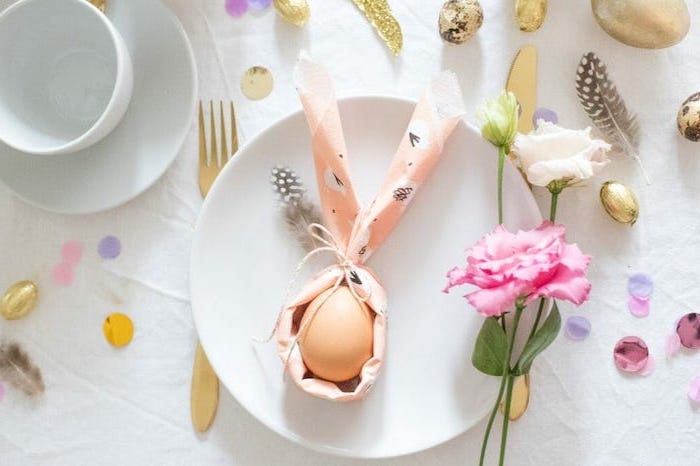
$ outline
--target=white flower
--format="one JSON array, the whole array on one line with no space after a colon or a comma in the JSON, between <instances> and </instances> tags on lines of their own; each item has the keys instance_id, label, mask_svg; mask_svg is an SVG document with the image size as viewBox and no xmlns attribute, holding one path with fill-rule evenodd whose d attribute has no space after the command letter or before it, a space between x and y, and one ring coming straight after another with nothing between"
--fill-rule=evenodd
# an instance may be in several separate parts
<instances>
[{"instance_id":1,"label":"white flower","mask_svg":"<svg viewBox=\"0 0 700 466\"><path fill-rule=\"evenodd\" d=\"M602 140L591 138L591 127L581 130L571 130L560 127L552 123L540 120L537 130L527 135L518 134L511 150L517 157L521 168L525 173L528 180L531 184L544 187L555 181L562 182L566 185L591 178L610 162L606 154L612 147Z\"/></svg>"},{"instance_id":2,"label":"white flower","mask_svg":"<svg viewBox=\"0 0 700 466\"><path fill-rule=\"evenodd\" d=\"M482 125L482 136L494 145L498 147L509 147L513 141L517 132L518 116L518 103L513 93L504 91L497 98L488 100L483 107L478 110L477 117L480 121Z\"/></svg>"}]
</instances>

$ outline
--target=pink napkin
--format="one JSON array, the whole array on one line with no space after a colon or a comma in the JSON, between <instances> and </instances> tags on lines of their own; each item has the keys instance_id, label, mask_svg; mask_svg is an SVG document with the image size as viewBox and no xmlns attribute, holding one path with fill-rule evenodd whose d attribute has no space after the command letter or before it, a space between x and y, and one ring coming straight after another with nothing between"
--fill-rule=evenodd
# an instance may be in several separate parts
<instances>
[{"instance_id":1,"label":"pink napkin","mask_svg":"<svg viewBox=\"0 0 700 466\"><path fill-rule=\"evenodd\" d=\"M439 159L444 144L464 112L462 97L455 74L445 71L432 82L416 106L407 130L402 137L386 178L368 209L361 206L354 191L349 168L349 158L344 139L338 108L329 74L323 67L302 54L296 69L295 80L310 130L317 181L324 221L338 247L352 264L350 272L355 278L350 284L374 312L374 355L365 364L358 379L348 383L338 384L316 378L308 371L295 344L301 318L308 304L321 293L348 277L347 263L330 266L311 279L296 297L286 304L281 314L277 330L278 351L292 379L303 390L313 395L335 401L349 401L362 398L374 384L385 356L387 296L384 290L372 271L363 264L382 244L396 225L404 211Z\"/></svg>"}]
</instances>

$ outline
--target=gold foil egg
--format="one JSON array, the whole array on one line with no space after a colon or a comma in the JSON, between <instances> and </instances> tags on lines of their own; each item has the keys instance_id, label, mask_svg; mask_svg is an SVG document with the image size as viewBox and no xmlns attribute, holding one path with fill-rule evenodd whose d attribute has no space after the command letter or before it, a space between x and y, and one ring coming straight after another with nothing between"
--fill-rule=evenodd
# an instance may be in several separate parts
<instances>
[{"instance_id":1,"label":"gold foil egg","mask_svg":"<svg viewBox=\"0 0 700 466\"><path fill-rule=\"evenodd\" d=\"M366 362L373 356L373 315L366 303L358 301L347 286L342 286L335 289L329 289L322 293L309 304L301 320L300 327L299 347L305 366L317 377L334 382L346 381L358 375Z\"/></svg>"},{"instance_id":2,"label":"gold foil egg","mask_svg":"<svg viewBox=\"0 0 700 466\"><path fill-rule=\"evenodd\" d=\"M17 320L27 315L35 308L38 298L38 289L36 284L31 281L20 281L11 286L6 292L2 299L0 306L0 310L3 317L8 320Z\"/></svg>"},{"instance_id":3,"label":"gold foil egg","mask_svg":"<svg viewBox=\"0 0 700 466\"><path fill-rule=\"evenodd\" d=\"M618 222L632 225L637 221L639 213L639 205L636 197L633 191L625 185L616 181L608 181L603 184L600 191L600 195L601 201L606 211L612 218Z\"/></svg>"},{"instance_id":4,"label":"gold foil egg","mask_svg":"<svg viewBox=\"0 0 700 466\"><path fill-rule=\"evenodd\" d=\"M451 44L459 45L465 42L477 33L483 22L483 11L481 6L477 0L448 0L443 5L440 11L438 23L439 27L439 32L443 40Z\"/></svg>"},{"instance_id":5,"label":"gold foil egg","mask_svg":"<svg viewBox=\"0 0 700 466\"><path fill-rule=\"evenodd\" d=\"M700 141L700 91L687 98L682 104L677 115L677 126L680 133L683 136L687 139L694 142Z\"/></svg>"},{"instance_id":6,"label":"gold foil egg","mask_svg":"<svg viewBox=\"0 0 700 466\"><path fill-rule=\"evenodd\" d=\"M310 11L309 6L306 0L274 0L274 6L279 15L288 22L299 27L303 27L308 20L310 15Z\"/></svg>"},{"instance_id":7,"label":"gold foil egg","mask_svg":"<svg viewBox=\"0 0 700 466\"><path fill-rule=\"evenodd\" d=\"M681 41L688 33L690 24L690 15L685 0L591 0L591 7L596 20L605 32L615 39L627 45L640 48L658 49L672 46Z\"/></svg>"},{"instance_id":8,"label":"gold foil egg","mask_svg":"<svg viewBox=\"0 0 700 466\"><path fill-rule=\"evenodd\" d=\"M516 20L521 31L528 32L533 32L540 28L544 21L547 11L547 0L516 0Z\"/></svg>"}]
</instances>

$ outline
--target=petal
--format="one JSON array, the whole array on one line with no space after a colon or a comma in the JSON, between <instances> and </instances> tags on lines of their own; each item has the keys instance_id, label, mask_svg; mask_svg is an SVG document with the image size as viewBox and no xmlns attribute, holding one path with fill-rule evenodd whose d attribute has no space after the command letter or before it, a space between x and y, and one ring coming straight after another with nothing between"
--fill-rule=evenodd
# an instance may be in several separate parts
<instances>
[{"instance_id":1,"label":"petal","mask_svg":"<svg viewBox=\"0 0 700 466\"><path fill-rule=\"evenodd\" d=\"M585 276L582 270L571 270L565 267L561 266L557 271L556 275L547 283L537 289L532 297L550 297L571 302L577 305L581 304L587 300L591 289L591 284Z\"/></svg>"},{"instance_id":2,"label":"petal","mask_svg":"<svg viewBox=\"0 0 700 466\"><path fill-rule=\"evenodd\" d=\"M467 269L460 269L459 267L455 267L449 271L448 270L447 276L448 282L446 286L443 290L444 293L449 293L450 289L457 286L469 283L468 278Z\"/></svg>"},{"instance_id":3,"label":"petal","mask_svg":"<svg viewBox=\"0 0 700 466\"><path fill-rule=\"evenodd\" d=\"M496 288L478 290L465 296L471 305L475 307L479 313L487 317L494 316L499 316L508 311L513 305L521 292L522 285L516 282L509 282L503 286Z\"/></svg>"}]
</instances>

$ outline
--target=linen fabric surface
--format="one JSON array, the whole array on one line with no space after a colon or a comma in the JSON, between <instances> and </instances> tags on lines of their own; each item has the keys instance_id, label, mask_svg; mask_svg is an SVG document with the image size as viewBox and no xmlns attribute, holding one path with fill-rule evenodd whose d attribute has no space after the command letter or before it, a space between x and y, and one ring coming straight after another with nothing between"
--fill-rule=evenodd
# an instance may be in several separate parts
<instances>
[{"instance_id":1,"label":"linen fabric surface","mask_svg":"<svg viewBox=\"0 0 700 466\"><path fill-rule=\"evenodd\" d=\"M675 127L679 104L699 89L700 2L688 1L692 20L689 36L677 46L662 50L639 50L616 42L599 28L586 1L550 1L546 22L535 34L518 31L511 1L482 0L485 22L477 35L458 48L442 44L436 24L441 1L391 0L392 9L404 29L404 47L399 57L393 57L361 12L348 0L311 0L311 18L302 30L280 20L271 9L230 18L220 0L165 0L187 30L198 64L200 97L235 100L240 139L243 143L278 119L301 107L293 84L293 67L302 48L329 69L339 96L376 94L417 98L431 78L444 69L454 69L460 81L468 120L473 123L477 106L502 91L512 59L523 44L534 44L539 50L539 105L556 111L562 126L578 130L591 124L576 97L574 78L581 55L594 50L604 62L631 110L638 112L641 129L640 156L652 179L647 186L634 160L617 158L587 185L566 190L559 198L558 220L568 226L568 239L593 257L589 274L593 287L590 301L578 309L563 303L562 316L584 315L592 324L590 337L578 342L563 335L535 362L531 375L532 394L526 416L510 425L507 460L510 465L694 465L700 432L700 414L687 398L687 385L700 371L700 354L685 350L670 360L664 359L664 342L679 317L700 307L698 236L700 232L700 146L682 138ZM189 250L201 199L197 184L197 132L195 124L175 163L161 180L140 197L112 211L86 216L59 216L30 206L0 186L0 283L3 289L23 278L39 282L39 305L30 316L15 322L0 320L1 336L20 342L42 369L47 393L35 402L7 387L0 405L0 464L7 465L374 465L399 466L476 464L485 422L441 446L406 457L372 461L338 458L310 451L273 433L248 414L222 387L218 416L210 432L200 436L192 431L189 403L190 379L196 339L188 296ZM614 223L603 210L597 195L601 182L614 178L634 188L641 206L640 220L632 227ZM614 343L628 334L643 337L657 362L655 373L645 378L619 373L612 360ZM639 319L627 311L627 277L634 272L649 272L655 281L649 317ZM60 261L60 247L66 240L82 240L85 248L71 287L54 286L51 269ZM275 79L273 94L261 101L247 101L238 88L243 71L256 65L268 67ZM128 347L115 350L102 336L103 318L115 311L127 313L136 324L135 337ZM122 254L114 260L99 259L96 245L104 235L116 235L122 242ZM535 189L542 210L548 209L549 196ZM453 215L470 215L467 204ZM428 309L438 322L440 309ZM464 313L475 312L464 300ZM14 1L0 0L0 10Z\"/></svg>"}]
</instances>

